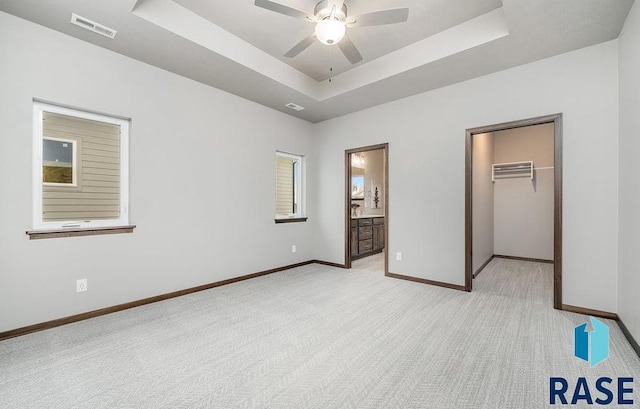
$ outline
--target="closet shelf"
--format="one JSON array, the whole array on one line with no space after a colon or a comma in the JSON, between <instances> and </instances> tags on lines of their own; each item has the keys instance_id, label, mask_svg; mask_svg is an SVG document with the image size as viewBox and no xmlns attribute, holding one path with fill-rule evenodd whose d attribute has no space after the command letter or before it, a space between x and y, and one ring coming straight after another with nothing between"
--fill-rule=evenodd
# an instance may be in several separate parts
<instances>
[{"instance_id":1,"label":"closet shelf","mask_svg":"<svg viewBox=\"0 0 640 409\"><path fill-rule=\"evenodd\" d=\"M519 162L514 162L494 164L492 166L492 180L494 183L496 179L504 178L523 177L527 177L533 180L534 176L534 171L533 161L523 161Z\"/></svg>"}]
</instances>

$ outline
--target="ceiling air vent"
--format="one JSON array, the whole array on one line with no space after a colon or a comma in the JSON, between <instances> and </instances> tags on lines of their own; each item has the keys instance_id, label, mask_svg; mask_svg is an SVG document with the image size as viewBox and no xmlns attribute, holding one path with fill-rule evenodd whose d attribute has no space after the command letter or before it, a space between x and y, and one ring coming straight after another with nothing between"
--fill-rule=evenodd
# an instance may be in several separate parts
<instances>
[{"instance_id":1,"label":"ceiling air vent","mask_svg":"<svg viewBox=\"0 0 640 409\"><path fill-rule=\"evenodd\" d=\"M285 105L285 106L289 108L297 111L301 111L305 109L305 108L301 106L294 103L289 103Z\"/></svg>"},{"instance_id":2,"label":"ceiling air vent","mask_svg":"<svg viewBox=\"0 0 640 409\"><path fill-rule=\"evenodd\" d=\"M72 14L71 23L89 30L104 36L114 39L117 31L107 27L75 14Z\"/></svg>"}]
</instances>

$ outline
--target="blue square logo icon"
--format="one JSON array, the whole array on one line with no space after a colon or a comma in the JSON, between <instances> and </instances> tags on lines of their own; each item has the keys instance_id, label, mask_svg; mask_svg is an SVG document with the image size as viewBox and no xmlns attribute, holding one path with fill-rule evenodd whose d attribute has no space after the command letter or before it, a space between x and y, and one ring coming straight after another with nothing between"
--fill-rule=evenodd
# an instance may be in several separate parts
<instances>
[{"instance_id":1,"label":"blue square logo icon","mask_svg":"<svg viewBox=\"0 0 640 409\"><path fill-rule=\"evenodd\" d=\"M593 317L590 317L591 328L588 321L574 328L574 355L578 358L588 362L592 368L599 363L607 359L609 355L609 329L607 325Z\"/></svg>"}]
</instances>

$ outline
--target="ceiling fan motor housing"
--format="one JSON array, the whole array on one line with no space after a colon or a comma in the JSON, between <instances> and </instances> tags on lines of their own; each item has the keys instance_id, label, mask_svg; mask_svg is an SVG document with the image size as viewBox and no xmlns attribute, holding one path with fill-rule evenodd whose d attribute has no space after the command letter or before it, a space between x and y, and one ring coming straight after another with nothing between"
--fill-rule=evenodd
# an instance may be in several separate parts
<instances>
[{"instance_id":1,"label":"ceiling fan motor housing","mask_svg":"<svg viewBox=\"0 0 640 409\"><path fill-rule=\"evenodd\" d=\"M321 21L327 19L331 16L332 11L328 4L328 0L322 0L315 6L314 10L314 14L317 19ZM343 3L341 10L336 10L335 17L340 21L345 22L347 15L347 6Z\"/></svg>"}]
</instances>

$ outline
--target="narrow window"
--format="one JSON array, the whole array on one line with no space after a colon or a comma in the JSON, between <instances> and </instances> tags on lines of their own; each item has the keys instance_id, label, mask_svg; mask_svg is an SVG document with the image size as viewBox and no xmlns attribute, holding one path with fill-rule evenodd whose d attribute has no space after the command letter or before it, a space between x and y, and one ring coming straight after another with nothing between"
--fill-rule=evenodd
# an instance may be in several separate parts
<instances>
[{"instance_id":1,"label":"narrow window","mask_svg":"<svg viewBox=\"0 0 640 409\"><path fill-rule=\"evenodd\" d=\"M302 191L303 169L304 169L302 156L279 152L276 152L276 194L275 207L276 219L297 218L302 218L304 213L303 196Z\"/></svg>"},{"instance_id":2,"label":"narrow window","mask_svg":"<svg viewBox=\"0 0 640 409\"><path fill-rule=\"evenodd\" d=\"M34 106L34 213L33 218L34 230L62 229L68 227L108 227L128 225L128 136L129 122L122 119L36 102Z\"/></svg>"}]
</instances>

